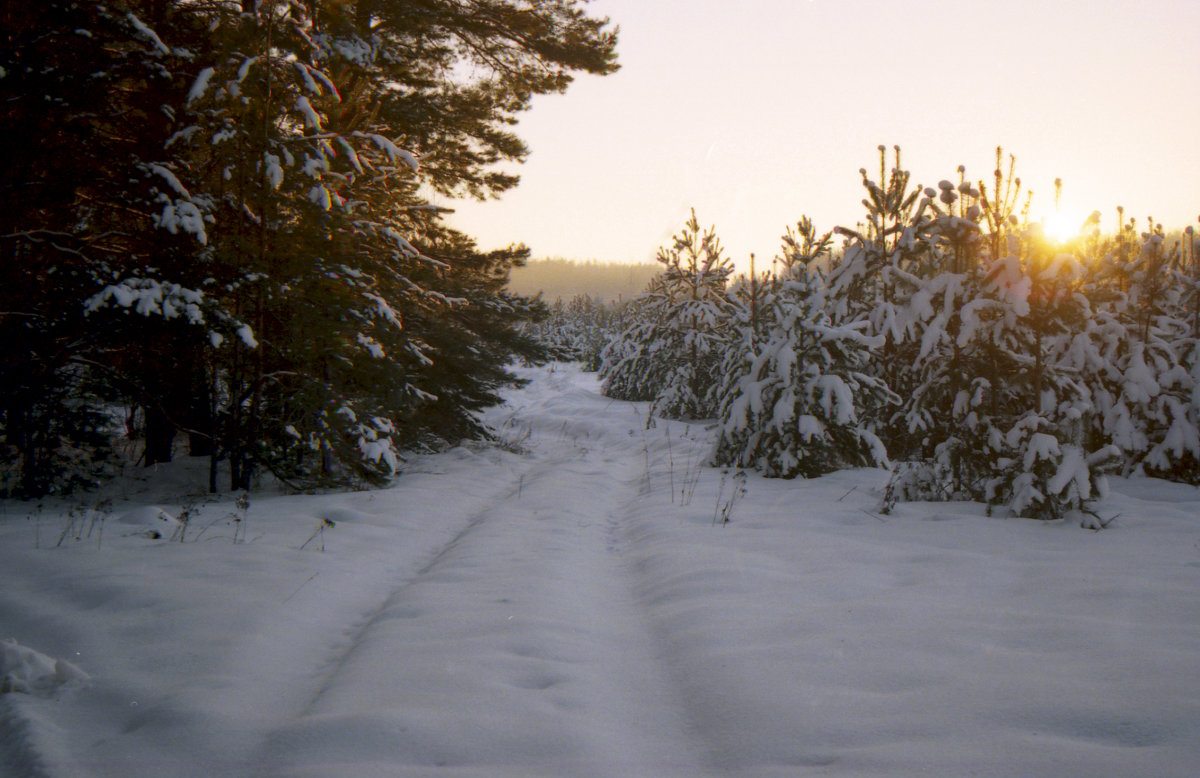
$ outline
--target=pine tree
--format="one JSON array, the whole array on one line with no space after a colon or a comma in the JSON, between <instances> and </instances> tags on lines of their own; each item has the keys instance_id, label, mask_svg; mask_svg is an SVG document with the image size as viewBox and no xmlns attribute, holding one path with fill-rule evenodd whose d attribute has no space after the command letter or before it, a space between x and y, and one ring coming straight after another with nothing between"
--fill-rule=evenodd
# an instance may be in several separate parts
<instances>
[{"instance_id":1,"label":"pine tree","mask_svg":"<svg viewBox=\"0 0 1200 778\"><path fill-rule=\"evenodd\" d=\"M172 86L162 45L136 14L155 3L119 2L105 4L47 0L43 3L6 3L0 13L0 33L4 38L0 60L0 123L5 141L0 148L0 319L0 427L4 442L0 458L13 492L34 495L91 481L99 475L93 464L105 457L112 432L108 404L136 394L135 388L115 374L108 362L112 334L91 326L85 315L85 301L127 262L150 262L162 247L149 233L155 207L144 185L147 163L166 139L167 121L159 100Z\"/></svg>"},{"instance_id":2,"label":"pine tree","mask_svg":"<svg viewBox=\"0 0 1200 778\"><path fill-rule=\"evenodd\" d=\"M891 450L897 457L934 464L941 474L940 490L944 496L966 496L979 481L982 462L976 460L983 450L986 409L982 404L997 381L996 354L979 328L997 315L983 286L989 245L980 231L981 192L965 178L965 169L959 166L959 184L944 180L935 188L924 189L923 210L928 214L926 250L912 280L912 291L905 316L909 324L902 350L907 358L907 384L898 413L893 417Z\"/></svg>"},{"instance_id":3,"label":"pine tree","mask_svg":"<svg viewBox=\"0 0 1200 778\"><path fill-rule=\"evenodd\" d=\"M848 466L887 466L888 460L882 441L866 426L862 409L897 401L882 380L868 373L873 348L883 339L865 336L866 321L841 326L832 321L825 282L816 263L829 253L830 234L818 238L810 221L805 219L785 235L782 275L771 280L769 293L758 296L755 282L742 305L743 340L728 354L720 410L720 431L713 455L713 463L755 468L770 477L814 477Z\"/></svg>"},{"instance_id":4,"label":"pine tree","mask_svg":"<svg viewBox=\"0 0 1200 778\"><path fill-rule=\"evenodd\" d=\"M123 94L152 107L151 135L137 138L138 155L113 175L134 184L130 201L145 204L127 227L143 250L122 253L83 282L73 310L87 314L84 330L106 333L97 364L145 414L147 462L169 459L174 434L183 429L211 456L210 487L216 488L217 461L228 461L232 487L245 488L264 465L292 483L374 481L395 472L403 447L485 432L472 416L510 376L502 368L512 354L537 352L515 332L518 319L538 313L536 304L503 293L504 273L525 257L521 250L483 254L438 224L439 214L418 193L422 186L452 194L495 195L516 184L516 176L496 171L496 162L521 160L528 151L508 127L536 94L564 90L578 70L601 74L615 71L615 37L606 20L589 18L575 1L526 3L486 0L467 9L448 0L412 4L377 0L306 2L287 0L149 0L109 5L114 30L101 44L103 51L136 52L146 74L119 76Z\"/></svg>"},{"instance_id":5,"label":"pine tree","mask_svg":"<svg viewBox=\"0 0 1200 778\"><path fill-rule=\"evenodd\" d=\"M595 300L585 293L565 302L560 298L549 309L548 316L525 328L529 335L546 349L550 359L579 362L585 371L597 372L601 365L601 354L623 329L625 303Z\"/></svg>"},{"instance_id":6,"label":"pine tree","mask_svg":"<svg viewBox=\"0 0 1200 778\"><path fill-rule=\"evenodd\" d=\"M1097 409L1091 434L1097 445L1111 443L1123 450L1126 471L1138 469L1156 475L1195 482L1200 476L1200 433L1196 396L1197 378L1188 367L1195 354L1194 303L1188 299L1194 286L1195 268L1186 263L1183 243L1168 247L1163 229L1150 220L1150 229L1139 234L1134 220L1129 220L1110 240L1092 240L1090 265L1094 268L1087 293L1100 307L1089 331L1095 344L1094 353L1083 365L1088 371Z\"/></svg>"},{"instance_id":7,"label":"pine tree","mask_svg":"<svg viewBox=\"0 0 1200 778\"><path fill-rule=\"evenodd\" d=\"M660 328L662 313L670 301L659 276L651 282L647 291L630 301L623 325L600 354L599 375L603 382L602 391L606 396L626 401L651 401L655 399L664 382L663 366L653 345L661 338Z\"/></svg>"},{"instance_id":8,"label":"pine tree","mask_svg":"<svg viewBox=\"0 0 1200 778\"><path fill-rule=\"evenodd\" d=\"M888 169L885 146L880 145L879 181L871 179L865 169L859 170L867 196L862 202L866 209L865 222L853 229L840 227L835 230L848 242L828 274L830 318L840 324L869 321L868 335L882 337L879 357L872 369L888 388L905 397L915 381L909 368L914 358L913 324L908 305L928 255L930 220L927 197L923 198L921 188L911 184L911 174L901 167L900 148L893 146L894 164ZM885 442L889 450L903 456L913 449L913 442L891 407L867 410L870 425Z\"/></svg>"},{"instance_id":9,"label":"pine tree","mask_svg":"<svg viewBox=\"0 0 1200 778\"><path fill-rule=\"evenodd\" d=\"M992 418L988 450L996 457L995 475L990 481L985 495L990 503L1004 503L1011 514L1056 519L1068 512L1086 512L1089 503L1104 492L1103 473L1112 467L1118 452L1105 446L1091 451L1085 434L1093 408L1087 381L1066 357L1086 344L1075 333L1086 332L1092 317L1091 303L1080 291L1085 268L1072 253L1057 250L1035 226L1009 238L1010 254L997 260L990 275L998 290L1023 290L1008 301L1010 316L999 320L1006 326L994 328L992 339L1016 367L999 402L1004 410Z\"/></svg>"},{"instance_id":10,"label":"pine tree","mask_svg":"<svg viewBox=\"0 0 1200 778\"><path fill-rule=\"evenodd\" d=\"M968 182L960 166L958 185L946 180L927 190L921 208L926 214L924 249L907 276L907 308L897 311L897 354L904 354L908 382L903 387L904 407L893 419L890 441L905 441L903 457L914 461L898 470L887 498L977 499L1015 514L1054 519L1072 511L1086 517L1089 503L1103 490L1103 473L1112 468L1118 452L1087 435L1095 416L1087 367L1096 361L1090 333L1094 320L1092 305L1084 293L1085 277L1078 255L1047 240L1038 227L1013 214L1021 189L1011 164L1005 176L998 148L993 194Z\"/></svg>"},{"instance_id":11,"label":"pine tree","mask_svg":"<svg viewBox=\"0 0 1200 778\"><path fill-rule=\"evenodd\" d=\"M717 410L720 362L730 336L730 305L725 288L733 269L713 229L702 231L693 211L682 232L676 236L671 246L660 248L657 258L664 269L649 291L634 303L633 310L638 319L618 337L602 357L601 377L605 380L605 394L620 399L653 399L653 412L667 418L711 418Z\"/></svg>"}]
</instances>

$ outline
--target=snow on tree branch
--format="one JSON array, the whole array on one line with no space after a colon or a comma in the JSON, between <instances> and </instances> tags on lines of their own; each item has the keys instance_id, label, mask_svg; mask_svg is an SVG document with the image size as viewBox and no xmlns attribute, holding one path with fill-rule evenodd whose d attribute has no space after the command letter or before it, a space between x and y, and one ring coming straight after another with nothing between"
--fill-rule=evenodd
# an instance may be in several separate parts
<instances>
[{"instance_id":1,"label":"snow on tree branch","mask_svg":"<svg viewBox=\"0 0 1200 778\"><path fill-rule=\"evenodd\" d=\"M207 90L209 82L215 72L215 68L210 66L201 70L189 91L186 100L186 104L190 106L194 102L202 98Z\"/></svg>"},{"instance_id":2,"label":"snow on tree branch","mask_svg":"<svg viewBox=\"0 0 1200 778\"><path fill-rule=\"evenodd\" d=\"M165 45L157 34L134 14L129 11L127 18L141 36L147 39L154 47L157 52L164 55L171 55L171 49Z\"/></svg>"},{"instance_id":3,"label":"snow on tree branch","mask_svg":"<svg viewBox=\"0 0 1200 778\"><path fill-rule=\"evenodd\" d=\"M84 302L85 313L94 313L107 305L110 301L118 307L130 309L143 316L160 315L169 320L183 315L192 325L205 322L201 307L204 300L203 292L185 288L178 284L164 283L153 279L139 278L130 278L116 284L110 285Z\"/></svg>"}]
</instances>

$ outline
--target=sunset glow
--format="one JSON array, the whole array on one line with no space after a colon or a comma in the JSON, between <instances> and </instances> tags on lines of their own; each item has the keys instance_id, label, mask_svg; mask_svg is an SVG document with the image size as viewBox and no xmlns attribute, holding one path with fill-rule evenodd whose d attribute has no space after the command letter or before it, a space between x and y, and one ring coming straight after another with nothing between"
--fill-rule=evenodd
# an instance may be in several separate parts
<instances>
[{"instance_id":1,"label":"sunset glow","mask_svg":"<svg viewBox=\"0 0 1200 778\"><path fill-rule=\"evenodd\" d=\"M741 3L707 0L681 5L634 0L594 0L589 7L620 25L620 73L602 79L582 78L564 95L539 98L517 129L532 150L519 187L497 203L454 202L456 223L487 247L523 241L538 255L609 261L649 261L695 208L700 222L715 225L727 251L744 271L751 251L761 259L777 255L783 230L808 214L821 229L854 222L862 216L859 168L876 169L876 145L899 145L914 182L931 187L965 165L968 178L990 182L996 145L1017 156L1016 173L1034 194L1032 216L1054 212L1054 180L1063 179L1062 224L1055 218L1054 234L1076 229L1093 209L1103 213L1105 229L1114 228L1119 203L1142 222L1149 213L1170 229L1193 223L1200 212L1200 148L1193 129L1200 124L1200 77L1192 37L1179 31L1200 29L1200 4L1192 0L1091 0L909 3L880 0L751 0Z\"/></svg>"},{"instance_id":2,"label":"sunset glow","mask_svg":"<svg viewBox=\"0 0 1200 778\"><path fill-rule=\"evenodd\" d=\"M1086 218L1080 211L1074 209L1070 210L1061 210L1045 217L1042 221L1043 228L1047 237L1059 243L1065 243L1077 237L1081 234Z\"/></svg>"}]
</instances>

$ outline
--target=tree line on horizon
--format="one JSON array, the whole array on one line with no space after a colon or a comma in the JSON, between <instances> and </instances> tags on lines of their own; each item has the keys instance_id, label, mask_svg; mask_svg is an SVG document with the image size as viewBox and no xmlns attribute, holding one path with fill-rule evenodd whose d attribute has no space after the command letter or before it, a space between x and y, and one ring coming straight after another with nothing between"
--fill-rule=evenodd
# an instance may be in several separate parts
<instances>
[{"instance_id":1,"label":"tree line on horizon","mask_svg":"<svg viewBox=\"0 0 1200 778\"><path fill-rule=\"evenodd\" d=\"M557 257L539 259L531 259L510 273L508 288L516 294L533 297L540 295L547 304L570 301L578 296L586 296L596 302L606 303L632 299L643 292L659 271L655 263L612 263L589 260L583 261Z\"/></svg>"}]
</instances>

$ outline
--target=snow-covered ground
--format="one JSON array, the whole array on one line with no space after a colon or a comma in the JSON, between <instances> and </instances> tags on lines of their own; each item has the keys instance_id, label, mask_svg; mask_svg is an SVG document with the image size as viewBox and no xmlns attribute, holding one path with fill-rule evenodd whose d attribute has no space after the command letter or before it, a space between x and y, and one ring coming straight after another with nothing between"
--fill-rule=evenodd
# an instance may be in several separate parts
<instances>
[{"instance_id":1,"label":"snow-covered ground","mask_svg":"<svg viewBox=\"0 0 1200 778\"><path fill-rule=\"evenodd\" d=\"M745 480L697 465L710 446L704 427L662 422L646 430L646 407L601 398L595 377L561 365L526 371L533 382L490 416L508 445L466 447L414 460L393 490L313 496L251 495L249 509L188 494L171 468L114 486L112 512L76 511L73 525L65 504L0 503L0 776L1100 776L1195 776L1200 768L1200 490L1149 479L1119 480L1099 512L1116 520L1102 533L1060 523L986 517L976 504L906 504L885 517L876 511L886 474L862 469L810 481ZM183 540L171 520L194 502Z\"/></svg>"}]
</instances>

